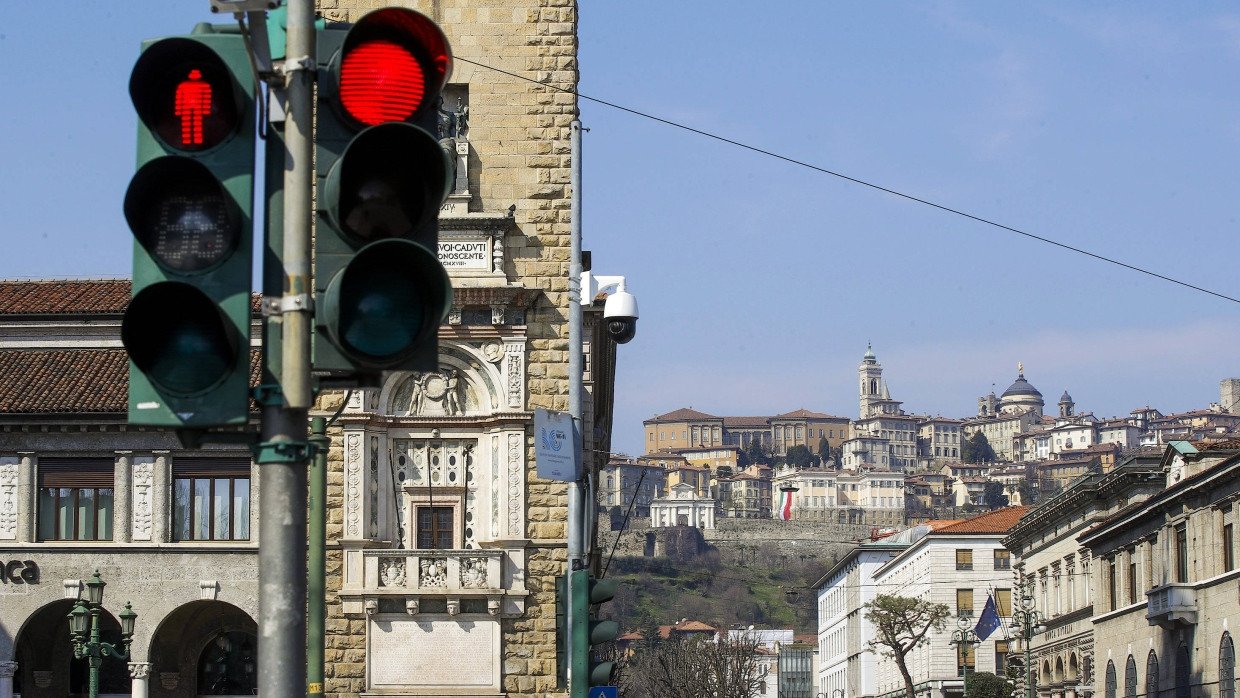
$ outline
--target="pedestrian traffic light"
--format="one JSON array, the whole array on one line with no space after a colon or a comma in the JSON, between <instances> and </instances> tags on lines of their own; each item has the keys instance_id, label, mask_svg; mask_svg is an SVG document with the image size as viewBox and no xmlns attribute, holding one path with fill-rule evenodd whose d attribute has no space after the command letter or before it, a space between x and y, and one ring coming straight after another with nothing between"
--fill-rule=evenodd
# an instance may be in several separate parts
<instances>
[{"instance_id":1,"label":"pedestrian traffic light","mask_svg":"<svg viewBox=\"0 0 1240 698\"><path fill-rule=\"evenodd\" d=\"M438 367L438 329L451 304L451 283L437 256L437 216L454 180L453 165L447 151L427 129L437 122L436 105L452 66L447 39L436 24L419 13L401 8L386 8L368 13L349 27L318 32L320 65L316 124L318 203L314 264L316 317L312 365L324 383L334 385L376 385L382 370L432 370Z\"/></svg>"},{"instance_id":2,"label":"pedestrian traffic light","mask_svg":"<svg viewBox=\"0 0 1240 698\"><path fill-rule=\"evenodd\" d=\"M573 636L571 640L571 667L570 698L586 698L591 687L612 685L616 667L615 663L610 661L596 661L596 647L615 640L620 630L618 622L611 620L600 620L589 609L613 599L618 589L618 582L614 579L596 579L589 576L588 570L575 570L568 573L573 576L571 588L571 607L569 612L573 614Z\"/></svg>"},{"instance_id":3,"label":"pedestrian traffic light","mask_svg":"<svg viewBox=\"0 0 1240 698\"><path fill-rule=\"evenodd\" d=\"M129 421L141 425L200 427L247 423L249 400L253 173L255 162L255 88L246 47L241 35L216 33L211 25L199 24L190 35L146 40L130 77L129 92L138 117L137 170L124 197L124 214L134 237L132 298L122 321L121 338L130 358Z\"/></svg>"}]
</instances>

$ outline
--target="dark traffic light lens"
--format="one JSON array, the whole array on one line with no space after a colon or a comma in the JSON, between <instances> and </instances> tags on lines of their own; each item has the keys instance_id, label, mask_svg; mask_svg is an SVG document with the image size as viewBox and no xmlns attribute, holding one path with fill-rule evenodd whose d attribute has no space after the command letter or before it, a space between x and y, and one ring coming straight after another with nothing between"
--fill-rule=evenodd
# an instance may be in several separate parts
<instances>
[{"instance_id":1,"label":"dark traffic light lens","mask_svg":"<svg viewBox=\"0 0 1240 698\"><path fill-rule=\"evenodd\" d=\"M201 393L215 386L232 372L241 346L236 332L216 305L202 292L190 285L177 282L164 282L149 286L136 295L123 319L122 341L135 366L146 375L157 388L174 395L187 396Z\"/></svg>"},{"instance_id":2,"label":"dark traffic light lens","mask_svg":"<svg viewBox=\"0 0 1240 698\"><path fill-rule=\"evenodd\" d=\"M400 356L411 347L424 330L426 314L426 297L415 271L401 268L399 257L386 257L368 250L361 253L342 273L340 292L341 313L339 326L340 338L354 353L378 359Z\"/></svg>"},{"instance_id":3,"label":"dark traffic light lens","mask_svg":"<svg viewBox=\"0 0 1240 698\"><path fill-rule=\"evenodd\" d=\"M365 247L329 281L321 314L322 321L338 347L348 355L369 367L382 367L399 363L419 348L419 343L440 324L450 304L450 283L435 254L415 242L397 239L380 241Z\"/></svg>"},{"instance_id":4,"label":"dark traffic light lens","mask_svg":"<svg viewBox=\"0 0 1240 698\"><path fill-rule=\"evenodd\" d=\"M453 180L452 163L443 147L429 134L420 128L406 123L386 123L366 129L351 141L329 172L321 196L336 227L359 247L371 242L391 238L410 238L436 223L440 206Z\"/></svg>"},{"instance_id":5,"label":"dark traffic light lens","mask_svg":"<svg viewBox=\"0 0 1240 698\"><path fill-rule=\"evenodd\" d=\"M217 54L198 42L178 38L158 42L146 50L136 64L130 80L130 92L136 111L147 126L167 147L184 152L198 152L212 148L225 140L238 129L241 115L235 87L230 72Z\"/></svg>"},{"instance_id":6,"label":"dark traffic light lens","mask_svg":"<svg viewBox=\"0 0 1240 698\"><path fill-rule=\"evenodd\" d=\"M125 214L137 240L163 268L181 272L192 272L210 268L231 255L238 246L242 231L240 217L231 198L211 172L194 160L177 157L165 157L150 162L136 174L126 195Z\"/></svg>"},{"instance_id":7,"label":"dark traffic light lens","mask_svg":"<svg viewBox=\"0 0 1240 698\"><path fill-rule=\"evenodd\" d=\"M369 126L392 121L403 121L413 116L421 108L426 88L424 71L415 56L405 47L387 40L373 40L357 46L345 55L341 64L340 87L340 100L346 111L361 124Z\"/></svg>"}]
</instances>

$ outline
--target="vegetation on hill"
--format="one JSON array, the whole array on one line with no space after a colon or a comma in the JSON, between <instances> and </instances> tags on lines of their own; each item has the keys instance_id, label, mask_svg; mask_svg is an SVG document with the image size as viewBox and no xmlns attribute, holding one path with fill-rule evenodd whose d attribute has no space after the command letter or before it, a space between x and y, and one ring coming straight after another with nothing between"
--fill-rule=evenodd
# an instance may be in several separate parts
<instances>
[{"instance_id":1,"label":"vegetation on hill","mask_svg":"<svg viewBox=\"0 0 1240 698\"><path fill-rule=\"evenodd\" d=\"M667 558L619 557L611 560L606 576L620 580L619 590L614 600L602 607L603 615L619 621L624 632L643 632L659 625L671 625L683 619L696 620L718 628L750 625L773 628L793 628L796 634L816 634L816 593L812 587L836 561L789 553L774 543L741 546L735 552L710 549L686 561L678 562Z\"/></svg>"}]
</instances>

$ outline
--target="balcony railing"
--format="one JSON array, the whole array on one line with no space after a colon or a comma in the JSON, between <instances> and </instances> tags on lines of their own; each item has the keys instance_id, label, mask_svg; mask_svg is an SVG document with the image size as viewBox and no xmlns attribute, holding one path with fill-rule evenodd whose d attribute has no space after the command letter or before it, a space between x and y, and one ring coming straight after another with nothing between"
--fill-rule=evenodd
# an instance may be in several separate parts
<instances>
[{"instance_id":1,"label":"balcony railing","mask_svg":"<svg viewBox=\"0 0 1240 698\"><path fill-rule=\"evenodd\" d=\"M456 615L461 607L461 599L485 599L491 615L523 613L526 589L505 572L507 551L499 549L404 550L398 549L359 549L345 551L345 575L340 595L346 614L373 613L380 608L382 599L403 599L406 611L411 614L418 613L423 599L434 598L446 600L449 615Z\"/></svg>"},{"instance_id":2,"label":"balcony railing","mask_svg":"<svg viewBox=\"0 0 1240 698\"><path fill-rule=\"evenodd\" d=\"M1160 625L1168 627L1176 623L1197 624L1197 611L1195 590L1191 584L1181 583L1169 583L1146 592L1147 598L1147 620L1150 625Z\"/></svg>"}]
</instances>

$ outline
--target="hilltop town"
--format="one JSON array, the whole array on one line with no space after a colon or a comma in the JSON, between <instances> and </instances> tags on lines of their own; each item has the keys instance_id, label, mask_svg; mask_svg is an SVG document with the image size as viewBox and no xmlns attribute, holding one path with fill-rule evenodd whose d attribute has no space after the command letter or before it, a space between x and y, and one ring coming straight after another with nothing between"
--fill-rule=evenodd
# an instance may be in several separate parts
<instances>
[{"instance_id":1,"label":"hilltop town","mask_svg":"<svg viewBox=\"0 0 1240 698\"><path fill-rule=\"evenodd\" d=\"M656 527L687 525L710 530L719 518L821 521L893 528L1010 505L1034 505L1055 495L1078 478L1109 471L1127 451L1158 450L1175 441L1221 442L1240 437L1240 379L1221 380L1219 402L1186 413L1164 414L1155 407L1142 406L1121 417L1103 418L1079 409L1066 389L1052 410L1018 364L1016 377L1005 392L978 397L976 414L957 418L910 413L891 394L874 351L868 346L859 366L859 411L856 419L801 409L771 416L718 416L683 407L643 421L645 452L638 456L613 455L599 479L599 504L607 512Z\"/></svg>"}]
</instances>

